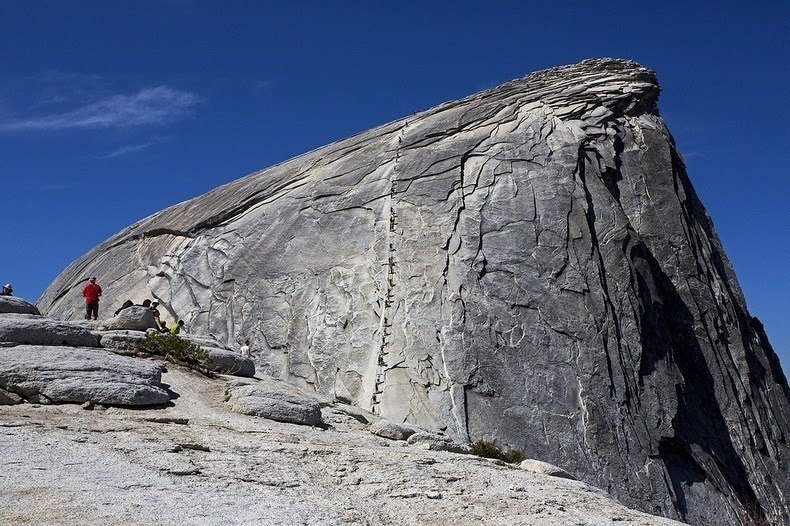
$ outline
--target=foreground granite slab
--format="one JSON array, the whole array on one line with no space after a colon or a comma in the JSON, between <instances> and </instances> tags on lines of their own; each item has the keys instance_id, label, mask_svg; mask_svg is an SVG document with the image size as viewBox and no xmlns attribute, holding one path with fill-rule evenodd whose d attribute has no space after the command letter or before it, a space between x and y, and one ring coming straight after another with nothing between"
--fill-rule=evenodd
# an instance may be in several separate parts
<instances>
[{"instance_id":1,"label":"foreground granite slab","mask_svg":"<svg viewBox=\"0 0 790 526\"><path fill-rule=\"evenodd\" d=\"M163 409L145 410L117 407L87 411L75 405L21 405L0 407L0 444L4 469L0 474L0 524L22 524L31 526L118 525L262 526L266 525L487 526L677 526L681 524L626 508L600 490L583 483L533 473L477 457L413 447L371 434L363 423L331 405L323 409L325 426L317 427L289 424L231 412L224 400L225 378L211 379L171 365L162 378L179 396Z\"/></svg>"},{"instance_id":2,"label":"foreground granite slab","mask_svg":"<svg viewBox=\"0 0 790 526\"><path fill-rule=\"evenodd\" d=\"M151 361L120 356L103 350L56 346L19 345L11 348L0 348L0 393L5 393L4 397L0 396L0 402L11 403L26 401L40 403L80 403L89 402L105 405L134 406L149 406L165 404L170 400L170 395L161 383L162 365Z\"/></svg>"}]
</instances>

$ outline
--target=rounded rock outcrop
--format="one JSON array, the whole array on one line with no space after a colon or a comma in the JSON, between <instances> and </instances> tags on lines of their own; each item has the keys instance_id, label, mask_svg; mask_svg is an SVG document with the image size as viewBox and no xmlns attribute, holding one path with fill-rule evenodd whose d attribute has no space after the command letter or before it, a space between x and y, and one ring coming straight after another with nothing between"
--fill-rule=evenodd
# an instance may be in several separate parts
<instances>
[{"instance_id":1,"label":"rounded rock outcrop","mask_svg":"<svg viewBox=\"0 0 790 526\"><path fill-rule=\"evenodd\" d=\"M145 331L150 328L157 328L153 312L150 308L136 305L120 310L116 315L101 322L101 329L106 331L121 330L126 330Z\"/></svg>"},{"instance_id":2,"label":"rounded rock outcrop","mask_svg":"<svg viewBox=\"0 0 790 526\"><path fill-rule=\"evenodd\" d=\"M12 348L0 349L0 404L26 401L36 403L80 403L88 402L106 405L135 406L165 405L171 398L161 384L162 365L149 361L124 357L98 349L82 349L60 346L21 345Z\"/></svg>"},{"instance_id":3,"label":"rounded rock outcrop","mask_svg":"<svg viewBox=\"0 0 790 526\"><path fill-rule=\"evenodd\" d=\"M209 368L213 371L226 374L243 377L253 377L255 374L255 365L252 360L243 357L237 353L225 349L209 347L203 347L206 351L210 359L210 363Z\"/></svg>"},{"instance_id":4,"label":"rounded rock outcrop","mask_svg":"<svg viewBox=\"0 0 790 526\"><path fill-rule=\"evenodd\" d=\"M5 314L0 316L0 342L33 345L69 346L82 347L98 347L98 338L87 329L75 323L65 322L28 314Z\"/></svg>"},{"instance_id":5,"label":"rounded rock outcrop","mask_svg":"<svg viewBox=\"0 0 790 526\"><path fill-rule=\"evenodd\" d=\"M313 397L297 391L286 385L274 387L261 383L252 384L236 381L229 383L226 389L227 402L232 410L238 413L265 418L281 422L312 426L320 425L322 421L320 402Z\"/></svg>"},{"instance_id":6,"label":"rounded rock outcrop","mask_svg":"<svg viewBox=\"0 0 790 526\"><path fill-rule=\"evenodd\" d=\"M24 314L39 315L41 314L39 310L36 306L21 298L12 296L0 296L0 314L9 314L7 313Z\"/></svg>"}]
</instances>

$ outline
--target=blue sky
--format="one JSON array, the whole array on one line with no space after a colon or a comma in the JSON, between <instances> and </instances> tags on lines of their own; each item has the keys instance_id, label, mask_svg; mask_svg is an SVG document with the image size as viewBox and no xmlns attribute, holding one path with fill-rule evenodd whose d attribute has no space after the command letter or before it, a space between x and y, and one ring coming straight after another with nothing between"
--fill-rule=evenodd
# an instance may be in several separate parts
<instances>
[{"instance_id":1,"label":"blue sky","mask_svg":"<svg viewBox=\"0 0 790 526\"><path fill-rule=\"evenodd\" d=\"M34 301L66 265L125 226L167 206L201 194L221 184L346 136L545 68L603 56L632 59L657 71L663 91L658 106L677 142L691 178L716 227L746 295L749 311L761 319L786 371L790 370L790 175L784 158L790 151L788 88L790 81L790 2L594 2L463 1L333 2L86 1L0 0L0 171L2 178L0 281L13 283L16 294Z\"/></svg>"}]
</instances>

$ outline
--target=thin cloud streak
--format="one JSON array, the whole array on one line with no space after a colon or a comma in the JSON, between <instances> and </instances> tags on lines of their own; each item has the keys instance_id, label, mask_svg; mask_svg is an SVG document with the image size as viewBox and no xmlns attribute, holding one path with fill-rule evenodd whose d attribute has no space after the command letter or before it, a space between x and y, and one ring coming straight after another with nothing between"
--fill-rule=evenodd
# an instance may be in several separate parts
<instances>
[{"instance_id":1,"label":"thin cloud streak","mask_svg":"<svg viewBox=\"0 0 790 526\"><path fill-rule=\"evenodd\" d=\"M154 141L150 141L145 143L137 145L132 145L121 147L99 158L102 159L110 159L131 153L142 151L148 149L156 143Z\"/></svg>"},{"instance_id":2,"label":"thin cloud streak","mask_svg":"<svg viewBox=\"0 0 790 526\"><path fill-rule=\"evenodd\" d=\"M685 159L691 159L696 158L705 159L709 159L709 156L707 154L703 152L692 151L684 154L681 156Z\"/></svg>"},{"instance_id":3,"label":"thin cloud streak","mask_svg":"<svg viewBox=\"0 0 790 526\"><path fill-rule=\"evenodd\" d=\"M0 123L0 131L8 132L45 130L50 131L78 128L87 129L122 128L150 125L164 125L189 114L195 105L203 101L195 94L163 86L151 87L130 95L114 95L99 101L88 104L68 112L41 116Z\"/></svg>"}]
</instances>

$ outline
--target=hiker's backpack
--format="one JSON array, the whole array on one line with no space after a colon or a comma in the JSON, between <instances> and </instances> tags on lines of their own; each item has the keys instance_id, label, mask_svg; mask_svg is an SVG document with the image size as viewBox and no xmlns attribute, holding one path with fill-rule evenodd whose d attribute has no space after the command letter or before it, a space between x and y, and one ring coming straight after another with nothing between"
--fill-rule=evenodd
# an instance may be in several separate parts
<instances>
[{"instance_id":1,"label":"hiker's backpack","mask_svg":"<svg viewBox=\"0 0 790 526\"><path fill-rule=\"evenodd\" d=\"M116 316L121 310L125 309L134 305L133 301L127 299L121 306L118 310L114 311Z\"/></svg>"}]
</instances>

